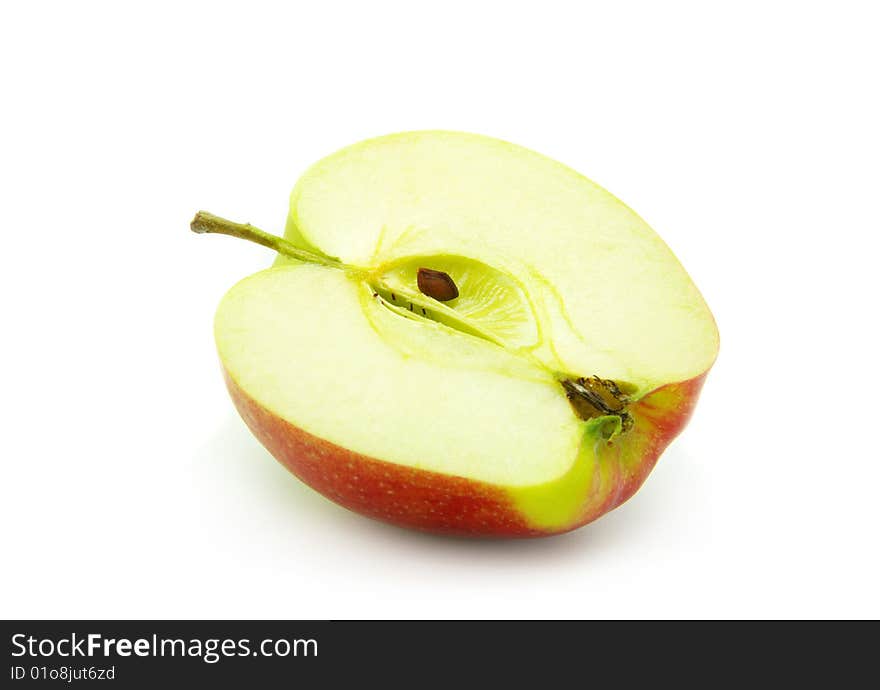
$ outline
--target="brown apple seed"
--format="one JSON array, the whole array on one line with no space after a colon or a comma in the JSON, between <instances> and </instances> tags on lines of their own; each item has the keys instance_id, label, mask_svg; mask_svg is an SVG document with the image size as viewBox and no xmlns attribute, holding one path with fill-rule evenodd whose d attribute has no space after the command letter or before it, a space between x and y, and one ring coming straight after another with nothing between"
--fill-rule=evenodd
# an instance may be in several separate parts
<instances>
[{"instance_id":1,"label":"brown apple seed","mask_svg":"<svg viewBox=\"0 0 880 690\"><path fill-rule=\"evenodd\" d=\"M459 296L459 291L454 281L448 274L444 272L426 268L419 268L417 274L417 282L420 292L438 301L444 302L452 300Z\"/></svg>"}]
</instances>

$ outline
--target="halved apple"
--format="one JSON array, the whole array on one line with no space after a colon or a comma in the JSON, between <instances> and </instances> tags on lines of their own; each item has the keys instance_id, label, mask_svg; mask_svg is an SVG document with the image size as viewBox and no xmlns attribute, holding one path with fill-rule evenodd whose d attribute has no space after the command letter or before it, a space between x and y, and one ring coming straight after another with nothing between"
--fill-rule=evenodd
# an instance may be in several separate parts
<instances>
[{"instance_id":1,"label":"halved apple","mask_svg":"<svg viewBox=\"0 0 880 690\"><path fill-rule=\"evenodd\" d=\"M715 322L697 289L667 246L636 214L603 189L563 165L520 147L485 137L451 132L414 132L378 138L349 147L314 165L294 188L285 239L200 212L192 223L194 231L233 234L276 249L276 265L241 281L223 299L216 317L216 339L231 396L246 423L273 455L306 483L341 505L387 522L438 532L477 535L530 536L560 533L588 523L628 499L640 486L663 450L685 425L719 346Z\"/></svg>"}]
</instances>

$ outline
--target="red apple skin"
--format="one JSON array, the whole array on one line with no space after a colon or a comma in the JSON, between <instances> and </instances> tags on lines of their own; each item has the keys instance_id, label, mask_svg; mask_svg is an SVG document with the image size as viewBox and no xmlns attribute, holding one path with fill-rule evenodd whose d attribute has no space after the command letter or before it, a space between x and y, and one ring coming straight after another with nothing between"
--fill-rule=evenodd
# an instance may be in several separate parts
<instances>
[{"instance_id":1,"label":"red apple skin","mask_svg":"<svg viewBox=\"0 0 880 690\"><path fill-rule=\"evenodd\" d=\"M629 499L643 483L663 451L685 426L693 411L706 375L656 389L628 408L634 419L633 429L600 449L601 460L613 469L600 491L585 492L585 503L570 524L550 529L534 527L518 509L512 497L504 488L476 481L398 465L356 453L312 435L268 411L241 389L224 370L227 388L239 413L256 437L278 461L309 486L340 505L363 515L400 526L441 534L480 537L537 537L567 532L591 522Z\"/></svg>"}]
</instances>

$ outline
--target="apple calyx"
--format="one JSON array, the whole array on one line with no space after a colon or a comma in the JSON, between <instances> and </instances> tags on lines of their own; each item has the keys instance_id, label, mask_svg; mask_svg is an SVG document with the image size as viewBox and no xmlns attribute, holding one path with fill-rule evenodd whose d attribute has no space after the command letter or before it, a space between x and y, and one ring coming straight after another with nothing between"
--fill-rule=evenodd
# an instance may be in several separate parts
<instances>
[{"instance_id":1,"label":"apple calyx","mask_svg":"<svg viewBox=\"0 0 880 690\"><path fill-rule=\"evenodd\" d=\"M299 247L281 237L266 232L246 223L237 223L204 211L198 211L190 224L191 230L198 234L222 234L254 242L295 260L344 271L354 278L364 280L370 287L373 297L386 307L402 316L438 322L466 334L487 340L502 348L511 349L504 339L455 312L453 308L444 304L459 297L459 289L451 276L443 271L419 266L416 277L418 292L388 285L372 271L344 263L338 259ZM620 387L626 385L594 375L588 378L559 374L558 379L576 416L586 421L603 417L616 418L617 422L605 435L608 439L633 427L633 418L626 410L630 400ZM422 300L422 296L429 297L429 302Z\"/></svg>"},{"instance_id":2,"label":"apple calyx","mask_svg":"<svg viewBox=\"0 0 880 690\"><path fill-rule=\"evenodd\" d=\"M587 420L603 416L615 416L619 418L622 432L628 431L633 425L633 418L626 410L629 400L614 381L594 376L590 378L566 378L560 382L572 407L579 418Z\"/></svg>"}]
</instances>

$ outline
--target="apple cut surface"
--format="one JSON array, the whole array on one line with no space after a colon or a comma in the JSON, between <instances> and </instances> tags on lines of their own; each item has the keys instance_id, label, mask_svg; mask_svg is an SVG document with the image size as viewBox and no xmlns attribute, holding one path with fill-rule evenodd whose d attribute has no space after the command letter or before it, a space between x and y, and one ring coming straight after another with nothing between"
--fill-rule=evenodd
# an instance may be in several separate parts
<instances>
[{"instance_id":1,"label":"apple cut surface","mask_svg":"<svg viewBox=\"0 0 880 690\"><path fill-rule=\"evenodd\" d=\"M372 139L341 150L316 164L300 179L291 196L286 238L358 266L378 266L418 256L429 269L431 256L456 257L503 271L521 282L544 337L531 347L534 354L553 370L580 374L594 374L631 384L642 395L667 382L687 380L706 371L714 360L718 347L717 328L704 300L672 252L648 225L614 196L566 166L529 150L491 138L452 132L413 132Z\"/></svg>"},{"instance_id":2,"label":"apple cut surface","mask_svg":"<svg viewBox=\"0 0 880 690\"><path fill-rule=\"evenodd\" d=\"M718 331L704 300L672 252L638 216L609 193L563 165L520 147L485 137L447 132L416 132L378 138L344 149L313 166L294 187L284 239L204 213L197 214L192 229L246 238L279 251L275 266L239 282L223 299L215 320L216 339L231 396L249 427L274 456L309 485L345 507L396 524L438 532L477 535L526 536L560 533L590 522L626 500L640 487L662 452L687 422L718 349Z\"/></svg>"},{"instance_id":3,"label":"apple cut surface","mask_svg":"<svg viewBox=\"0 0 880 690\"><path fill-rule=\"evenodd\" d=\"M337 271L305 265L273 268L246 279L228 293L218 312L216 327L219 354L231 379L271 412L311 434L339 446L392 463L504 486L525 486L541 483L563 474L573 462L583 434L581 421L574 414L557 381L548 373L484 341L435 323L402 318L381 304L367 287Z\"/></svg>"}]
</instances>

